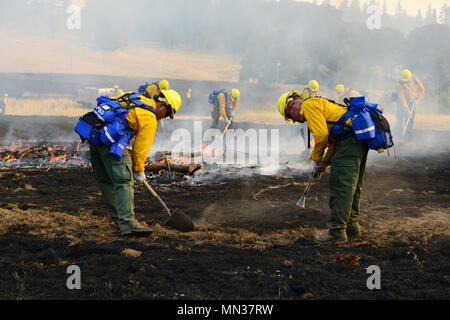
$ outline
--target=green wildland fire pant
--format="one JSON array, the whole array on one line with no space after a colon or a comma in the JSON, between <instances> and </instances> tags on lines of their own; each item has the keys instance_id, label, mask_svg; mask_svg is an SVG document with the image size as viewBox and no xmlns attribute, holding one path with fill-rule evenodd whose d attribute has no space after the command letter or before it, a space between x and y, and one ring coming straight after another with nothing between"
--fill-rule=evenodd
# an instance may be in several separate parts
<instances>
[{"instance_id":1,"label":"green wildland fire pant","mask_svg":"<svg viewBox=\"0 0 450 320\"><path fill-rule=\"evenodd\" d=\"M333 156L331 162L330 185L330 199L329 203L331 211L331 217L327 224L330 231L344 231L346 227L356 224L359 218L360 201L362 189L362 185L365 177L365 172L368 150L367 145L365 141L357 141L354 135L336 142L336 152Z\"/></svg>"},{"instance_id":2,"label":"green wildland fire pant","mask_svg":"<svg viewBox=\"0 0 450 320\"><path fill-rule=\"evenodd\" d=\"M127 150L123 153L122 159L118 160L109 154L109 146L98 146L91 144L90 149L91 161L93 168L95 178L102 193L103 199L106 204L110 215L117 227L121 230L127 230L138 224L134 212L134 194L132 166L131 156Z\"/></svg>"}]
</instances>

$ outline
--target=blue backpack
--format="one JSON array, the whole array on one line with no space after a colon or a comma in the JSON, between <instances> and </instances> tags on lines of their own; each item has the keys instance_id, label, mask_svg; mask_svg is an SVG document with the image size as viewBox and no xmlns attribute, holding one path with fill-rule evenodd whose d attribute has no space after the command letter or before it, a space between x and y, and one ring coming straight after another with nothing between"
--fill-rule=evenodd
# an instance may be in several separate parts
<instances>
[{"instance_id":1,"label":"blue backpack","mask_svg":"<svg viewBox=\"0 0 450 320\"><path fill-rule=\"evenodd\" d=\"M134 135L126 120L130 109L140 107L148 110L156 114L155 110L150 106L142 102L137 94L133 93L127 93L114 100L107 96L101 96L97 98L97 105L93 111L87 113L81 117L75 129L79 135L82 142L88 141L95 145L103 145L110 146L110 154L119 160L121 160L124 151L128 142ZM125 103L125 107L120 103Z\"/></svg>"},{"instance_id":2,"label":"blue backpack","mask_svg":"<svg viewBox=\"0 0 450 320\"><path fill-rule=\"evenodd\" d=\"M138 94L143 95L147 94L146 93L146 89L149 84L147 81L145 84L139 86L138 90Z\"/></svg>"},{"instance_id":3,"label":"blue backpack","mask_svg":"<svg viewBox=\"0 0 450 320\"><path fill-rule=\"evenodd\" d=\"M389 123L386 118L382 115L383 110L378 104L366 103L364 97L355 97L350 99L347 107L348 111L336 122L329 121L328 123L334 124L331 131L331 136L337 140L348 137L354 134L357 140L362 141L367 141L368 148L380 152L393 146L393 141ZM352 126L350 126L345 123L349 119L351 119Z\"/></svg>"},{"instance_id":4,"label":"blue backpack","mask_svg":"<svg viewBox=\"0 0 450 320\"><path fill-rule=\"evenodd\" d=\"M217 101L217 95L222 92L225 94L225 99L227 102L227 93L226 89L217 89L210 93L210 94L208 98L208 102L211 104L215 104Z\"/></svg>"}]
</instances>

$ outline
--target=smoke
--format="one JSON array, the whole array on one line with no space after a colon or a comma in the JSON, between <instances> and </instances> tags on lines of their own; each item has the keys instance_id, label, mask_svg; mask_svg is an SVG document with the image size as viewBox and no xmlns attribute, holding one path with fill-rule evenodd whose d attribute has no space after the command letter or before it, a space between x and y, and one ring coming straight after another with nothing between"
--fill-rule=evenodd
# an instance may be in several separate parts
<instances>
[{"instance_id":1,"label":"smoke","mask_svg":"<svg viewBox=\"0 0 450 320\"><path fill-rule=\"evenodd\" d=\"M50 95L60 94L71 101L63 106L80 103L79 116L96 102L94 96L83 101L80 93L88 87L109 88L117 84L125 91L134 91L145 82L168 79L171 87L181 93L183 104L176 116L183 122L164 120L168 134L181 125L193 133L193 119L203 119L205 131L210 123L212 105L208 103L208 95L215 89L240 88L241 100L236 120L241 129L280 128L280 170L307 170L310 163L299 156L305 149L296 125L287 127L276 109L277 98L288 90L303 90L312 78L320 82L319 96L336 99L334 87L340 83L368 94L370 101L381 105L394 127L396 107L390 97L404 67L409 69L425 84L425 97L417 104L416 129L413 143L394 138L399 156L416 156L424 154L423 149L432 154L448 151L448 140L442 139L449 130L450 103L444 94L450 86L450 27L445 24L426 24L408 16L381 15L381 30L370 30L367 26L368 13L353 6L348 8L292 1L234 0L219 1L207 0L163 0L145 1L97 0L21 1L3 0L0 5L0 40L4 45L0 58L0 73L0 93L5 92L20 100L24 93L37 93L42 101ZM72 4L80 7L81 29L67 29L67 8ZM163 149L171 147L161 127L154 148ZM46 122L40 121L26 128L36 136L46 136L38 127ZM76 124L77 114L55 111L52 115L71 115L71 126ZM49 115L40 108L24 109L26 113ZM12 131L8 133L8 140L24 134ZM192 89L192 100L187 102L186 91Z\"/></svg>"}]
</instances>

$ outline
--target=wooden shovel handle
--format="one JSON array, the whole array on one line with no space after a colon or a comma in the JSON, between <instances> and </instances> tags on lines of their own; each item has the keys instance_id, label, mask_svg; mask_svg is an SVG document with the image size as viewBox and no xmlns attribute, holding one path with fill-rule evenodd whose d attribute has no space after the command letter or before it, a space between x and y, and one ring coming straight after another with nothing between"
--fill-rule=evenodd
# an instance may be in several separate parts
<instances>
[{"instance_id":1,"label":"wooden shovel handle","mask_svg":"<svg viewBox=\"0 0 450 320\"><path fill-rule=\"evenodd\" d=\"M172 215L170 211L166 205L158 195L148 183L146 180L143 180L142 182L146 189L151 193L154 198L156 198L161 205L167 212L169 215L170 216Z\"/></svg>"}]
</instances>

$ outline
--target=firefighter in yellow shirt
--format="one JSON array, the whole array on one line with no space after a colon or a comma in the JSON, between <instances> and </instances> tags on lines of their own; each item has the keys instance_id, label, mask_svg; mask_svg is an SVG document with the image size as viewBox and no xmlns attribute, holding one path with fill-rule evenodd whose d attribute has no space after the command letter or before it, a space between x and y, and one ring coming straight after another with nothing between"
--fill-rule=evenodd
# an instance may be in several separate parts
<instances>
[{"instance_id":1,"label":"firefighter in yellow shirt","mask_svg":"<svg viewBox=\"0 0 450 320\"><path fill-rule=\"evenodd\" d=\"M181 106L181 96L174 90L161 90L160 94L151 99L142 96L138 96L140 102L144 103L147 107L135 107L129 110L126 121L134 134L134 140L131 152L124 150L121 161L111 155L109 146L90 144L90 153L94 174L111 217L123 236L132 234L141 235L150 234L152 230L139 224L135 217L134 210L134 195L133 180L142 183L145 178L144 166L153 142L157 129L157 121L167 117L172 119ZM118 100L125 107L126 101ZM115 99L120 97L111 97Z\"/></svg>"},{"instance_id":2,"label":"firefighter in yellow shirt","mask_svg":"<svg viewBox=\"0 0 450 320\"><path fill-rule=\"evenodd\" d=\"M213 104L212 118L213 118L212 128L218 128L218 123L221 116L228 122L231 118L231 123L229 128L233 128L233 121L235 118L235 114L239 106L240 96L240 91L235 88L228 91L224 89L215 90L210 94L208 99L209 103Z\"/></svg>"},{"instance_id":3,"label":"firefighter in yellow shirt","mask_svg":"<svg viewBox=\"0 0 450 320\"><path fill-rule=\"evenodd\" d=\"M6 109L7 101L8 94L5 93L2 98L2 100L0 100L0 114L4 114L6 113Z\"/></svg>"},{"instance_id":4,"label":"firefighter in yellow shirt","mask_svg":"<svg viewBox=\"0 0 450 320\"><path fill-rule=\"evenodd\" d=\"M124 94L123 90L119 88L119 86L118 85L114 85L113 89L110 95L112 97L114 97L119 96Z\"/></svg>"},{"instance_id":5,"label":"firefighter in yellow shirt","mask_svg":"<svg viewBox=\"0 0 450 320\"><path fill-rule=\"evenodd\" d=\"M423 84L417 77L413 76L410 70L405 69L402 72L400 81L396 85L395 90L393 93L393 100L397 103L396 123L395 127L397 136L400 136L409 134L413 128L417 101L423 98L425 90Z\"/></svg>"},{"instance_id":6,"label":"firefighter in yellow shirt","mask_svg":"<svg viewBox=\"0 0 450 320\"><path fill-rule=\"evenodd\" d=\"M323 98L311 98L304 101L298 91L292 91L282 95L278 101L278 110L285 119L289 119L295 122L305 123L306 122L315 140L315 144L310 157L313 162L313 171L309 178L315 180L319 179L321 174L331 165L330 182L330 202L331 216L327 224L329 230L315 237L315 241L321 244L332 243L340 241L347 241L348 237L356 238L360 236L359 213L359 208L362 186L365 176L365 169L368 151L367 143L363 141L357 141L351 126L351 118L345 122L349 127L344 134L337 141L331 137L331 130L333 126L347 111L345 107Z\"/></svg>"},{"instance_id":7,"label":"firefighter in yellow shirt","mask_svg":"<svg viewBox=\"0 0 450 320\"><path fill-rule=\"evenodd\" d=\"M364 96L366 95L356 90L351 88L347 88L342 84L338 84L335 89L337 98L336 102L341 104L345 104L344 100L345 98L350 99L351 97L355 97Z\"/></svg>"},{"instance_id":8,"label":"firefighter in yellow shirt","mask_svg":"<svg viewBox=\"0 0 450 320\"><path fill-rule=\"evenodd\" d=\"M192 91L190 88L187 90L186 97L186 104L187 106L191 104Z\"/></svg>"},{"instance_id":9,"label":"firefighter in yellow shirt","mask_svg":"<svg viewBox=\"0 0 450 320\"><path fill-rule=\"evenodd\" d=\"M161 93L161 90L168 90L170 86L169 87L169 82L166 80L162 80L149 84L145 89L144 97L145 96L148 98L153 99L154 97L155 96Z\"/></svg>"},{"instance_id":10,"label":"firefighter in yellow shirt","mask_svg":"<svg viewBox=\"0 0 450 320\"><path fill-rule=\"evenodd\" d=\"M306 100L306 99L314 97L318 97L319 83L315 80L311 80L308 84L308 85L303 91L301 95L302 100ZM300 123L300 134L303 142L305 146L305 150L304 152L305 154L309 154L309 152L308 147L309 149L308 140L308 126L304 123Z\"/></svg>"}]
</instances>

